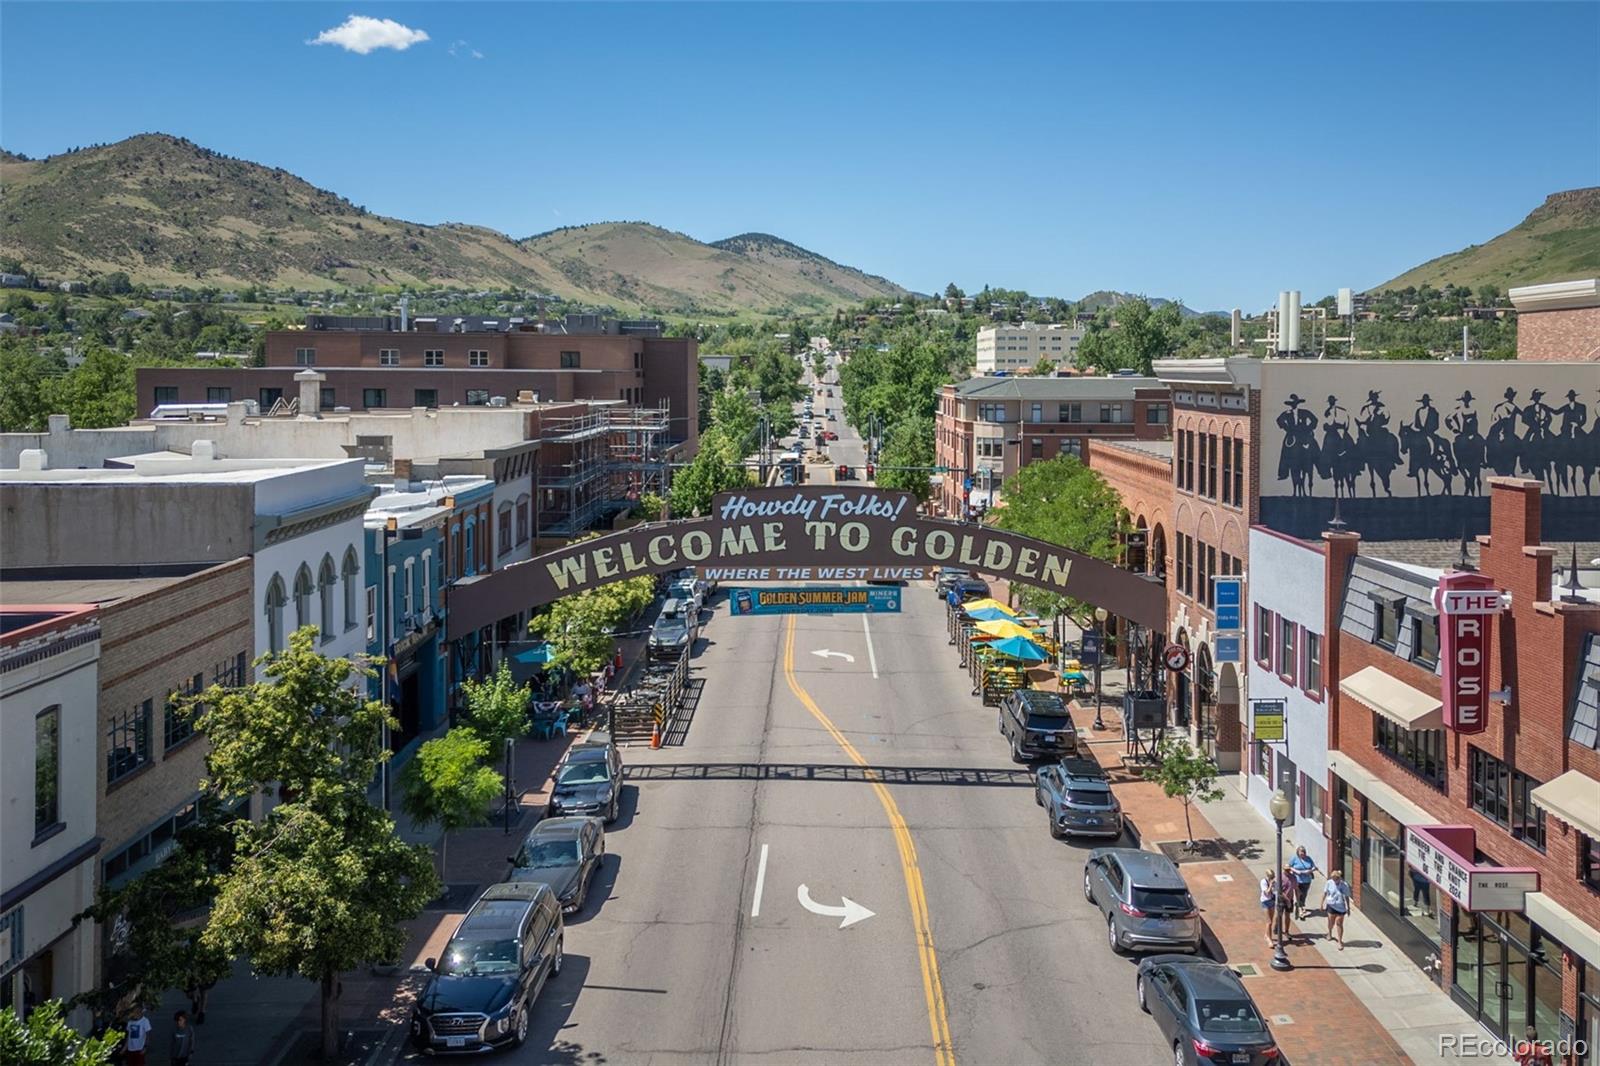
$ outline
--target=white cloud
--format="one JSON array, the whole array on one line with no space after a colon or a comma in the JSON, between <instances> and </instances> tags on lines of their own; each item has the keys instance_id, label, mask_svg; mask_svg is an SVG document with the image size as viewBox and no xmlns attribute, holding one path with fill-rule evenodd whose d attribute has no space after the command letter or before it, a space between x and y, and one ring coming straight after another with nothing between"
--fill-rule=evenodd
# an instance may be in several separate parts
<instances>
[{"instance_id":1,"label":"white cloud","mask_svg":"<svg viewBox=\"0 0 1600 1066\"><path fill-rule=\"evenodd\" d=\"M465 56L475 60L480 60L484 58L483 52L469 46L469 42L465 40L456 40L446 49L451 57L460 58Z\"/></svg>"},{"instance_id":2,"label":"white cloud","mask_svg":"<svg viewBox=\"0 0 1600 1066\"><path fill-rule=\"evenodd\" d=\"M339 26L322 31L317 37L306 42L313 45L332 44L363 56L377 49L386 48L402 51L415 44L429 40L429 35L424 31L408 27L390 19L378 19L352 14Z\"/></svg>"}]
</instances>

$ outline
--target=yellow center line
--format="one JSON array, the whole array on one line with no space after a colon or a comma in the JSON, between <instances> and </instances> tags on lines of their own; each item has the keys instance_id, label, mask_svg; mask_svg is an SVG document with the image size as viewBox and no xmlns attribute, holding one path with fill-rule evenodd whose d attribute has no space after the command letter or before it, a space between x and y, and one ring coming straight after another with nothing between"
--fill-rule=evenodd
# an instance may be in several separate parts
<instances>
[{"instance_id":1,"label":"yellow center line","mask_svg":"<svg viewBox=\"0 0 1600 1066\"><path fill-rule=\"evenodd\" d=\"M862 768L884 810L897 844L912 915L937 1066L954 1066L956 1060L950 1035L946 1004L932 937L927 904L915 847L903 816L880 775L871 769L861 754L839 730L800 684L794 671L794 642L797 616L790 615L787 624L784 657L784 670L787 683L796 697L819 722L849 758Z\"/></svg>"}]
</instances>

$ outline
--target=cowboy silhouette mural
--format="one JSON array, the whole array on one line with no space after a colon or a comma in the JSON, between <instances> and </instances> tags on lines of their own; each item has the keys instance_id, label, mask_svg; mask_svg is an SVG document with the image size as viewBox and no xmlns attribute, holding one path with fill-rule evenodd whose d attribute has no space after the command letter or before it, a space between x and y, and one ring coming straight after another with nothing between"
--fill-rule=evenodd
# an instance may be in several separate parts
<instances>
[{"instance_id":1,"label":"cowboy silhouette mural","mask_svg":"<svg viewBox=\"0 0 1600 1066\"><path fill-rule=\"evenodd\" d=\"M1415 410L1393 430L1392 419L1381 390L1372 389L1354 419L1337 395L1328 395L1319 417L1298 394L1291 393L1275 421L1283 434L1276 478L1291 483L1294 498L1317 495L1318 480L1328 483L1325 494L1354 499L1364 479L1369 497L1394 497L1390 475L1404 463L1418 497L1483 495L1485 470L1501 476L1523 476L1541 481L1550 494L1600 495L1600 418L1591 422L1589 410L1577 389L1567 389L1562 406L1547 404L1545 389L1533 388L1522 403L1517 388L1509 386L1487 416L1487 431L1480 426L1480 411L1471 390L1464 390L1447 414L1440 411L1427 392L1417 396Z\"/></svg>"}]
</instances>

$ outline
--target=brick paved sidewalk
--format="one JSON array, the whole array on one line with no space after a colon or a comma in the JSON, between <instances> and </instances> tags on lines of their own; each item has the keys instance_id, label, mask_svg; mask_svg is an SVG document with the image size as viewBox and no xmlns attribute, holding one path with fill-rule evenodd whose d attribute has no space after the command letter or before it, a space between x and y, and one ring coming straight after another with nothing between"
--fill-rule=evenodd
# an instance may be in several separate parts
<instances>
[{"instance_id":1,"label":"brick paved sidewalk","mask_svg":"<svg viewBox=\"0 0 1600 1066\"><path fill-rule=\"evenodd\" d=\"M1202 914L1211 956L1239 970L1258 1007L1268 1019L1287 1060L1295 1065L1360 1066L1411 1061L1383 1026L1359 1000L1308 938L1296 937L1286 950L1295 968L1282 974L1269 968L1274 949L1267 943L1265 914L1260 908L1256 877L1238 858L1228 857L1206 861L1184 861L1180 867ZM1109 730L1090 743L1097 760L1110 771L1113 787L1141 846L1156 851L1159 841L1185 841L1183 804L1166 796L1158 786L1123 771L1120 758L1123 748L1119 732ZM1197 808L1189 815L1195 839L1215 838L1216 832ZM1120 718L1107 708L1108 722ZM1081 708L1073 717L1085 721Z\"/></svg>"}]
</instances>

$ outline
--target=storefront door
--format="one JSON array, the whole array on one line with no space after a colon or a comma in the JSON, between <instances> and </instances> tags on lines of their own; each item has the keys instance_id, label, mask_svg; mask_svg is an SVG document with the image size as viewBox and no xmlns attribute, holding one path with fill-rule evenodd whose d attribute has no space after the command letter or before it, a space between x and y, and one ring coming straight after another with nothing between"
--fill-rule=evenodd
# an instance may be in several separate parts
<instances>
[{"instance_id":1,"label":"storefront door","mask_svg":"<svg viewBox=\"0 0 1600 1066\"><path fill-rule=\"evenodd\" d=\"M1527 1026L1533 1025L1541 1039L1558 1039L1562 976L1559 969L1562 947L1555 941L1539 937L1523 914L1502 912L1472 914L1461 912L1457 921L1455 996L1490 1030L1503 1039L1520 1039Z\"/></svg>"},{"instance_id":2,"label":"storefront door","mask_svg":"<svg viewBox=\"0 0 1600 1066\"><path fill-rule=\"evenodd\" d=\"M1217 757L1218 712L1216 697L1216 676L1208 645L1202 644L1197 651L1195 664L1198 732L1200 746L1204 754L1214 762Z\"/></svg>"}]
</instances>

